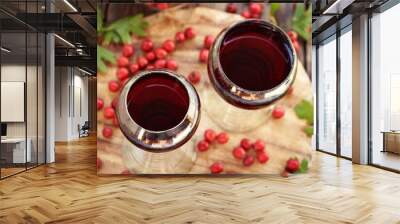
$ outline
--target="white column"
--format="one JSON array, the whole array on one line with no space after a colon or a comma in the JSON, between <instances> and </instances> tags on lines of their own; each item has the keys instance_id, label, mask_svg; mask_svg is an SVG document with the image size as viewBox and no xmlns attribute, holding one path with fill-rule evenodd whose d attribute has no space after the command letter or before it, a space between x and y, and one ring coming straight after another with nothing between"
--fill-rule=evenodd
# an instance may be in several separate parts
<instances>
[{"instance_id":1,"label":"white column","mask_svg":"<svg viewBox=\"0 0 400 224\"><path fill-rule=\"evenodd\" d=\"M55 124L55 45L54 34L50 33L46 35L46 163L50 163L55 162L55 146L54 142ZM46 1L46 12L54 12L54 7L51 1Z\"/></svg>"},{"instance_id":2,"label":"white column","mask_svg":"<svg viewBox=\"0 0 400 224\"><path fill-rule=\"evenodd\" d=\"M368 164L368 38L368 15L363 15L353 20L352 29L353 33L352 36L353 56L352 60L353 64L352 69L353 69L352 90L353 97L352 104L352 159L354 163L363 164Z\"/></svg>"}]
</instances>

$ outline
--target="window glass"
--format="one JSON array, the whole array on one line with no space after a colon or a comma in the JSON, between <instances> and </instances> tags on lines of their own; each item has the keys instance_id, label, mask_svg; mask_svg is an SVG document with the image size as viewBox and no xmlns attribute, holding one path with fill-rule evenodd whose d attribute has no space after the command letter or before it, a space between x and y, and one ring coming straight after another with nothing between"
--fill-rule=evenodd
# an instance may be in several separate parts
<instances>
[{"instance_id":1,"label":"window glass","mask_svg":"<svg viewBox=\"0 0 400 224\"><path fill-rule=\"evenodd\" d=\"M319 46L318 51L318 123L319 127L318 134L318 146L320 150L332 153L336 153L336 38L335 36L331 38L331 40Z\"/></svg>"},{"instance_id":2,"label":"window glass","mask_svg":"<svg viewBox=\"0 0 400 224\"><path fill-rule=\"evenodd\" d=\"M341 127L340 131L341 137L340 136L341 145L340 149L341 151L341 155L350 158L352 157L352 34L351 29L341 35L340 40L340 117Z\"/></svg>"}]
</instances>

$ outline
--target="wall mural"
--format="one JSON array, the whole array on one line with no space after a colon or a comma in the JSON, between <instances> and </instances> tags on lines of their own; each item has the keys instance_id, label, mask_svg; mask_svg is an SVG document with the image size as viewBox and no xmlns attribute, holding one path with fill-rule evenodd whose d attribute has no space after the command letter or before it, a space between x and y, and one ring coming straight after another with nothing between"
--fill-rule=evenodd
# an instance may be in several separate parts
<instances>
[{"instance_id":1,"label":"wall mural","mask_svg":"<svg viewBox=\"0 0 400 224\"><path fill-rule=\"evenodd\" d=\"M98 123L97 166L99 175L118 174L279 174L283 176L307 172L312 158L311 140L314 126L313 103L310 75L311 47L311 9L307 9L304 4L255 3L205 4L176 4L158 3L136 4L109 4L98 5L98 45L97 49L98 85L97 111Z\"/></svg>"}]
</instances>

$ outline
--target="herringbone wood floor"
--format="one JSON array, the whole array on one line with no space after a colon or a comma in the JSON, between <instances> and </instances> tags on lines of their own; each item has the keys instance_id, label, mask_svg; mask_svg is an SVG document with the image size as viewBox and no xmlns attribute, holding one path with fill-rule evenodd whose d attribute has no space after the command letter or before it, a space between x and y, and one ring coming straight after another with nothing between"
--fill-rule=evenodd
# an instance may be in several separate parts
<instances>
[{"instance_id":1,"label":"herringbone wood floor","mask_svg":"<svg viewBox=\"0 0 400 224\"><path fill-rule=\"evenodd\" d=\"M80 141L57 145L57 163L43 166L4 180L0 182L0 223L174 223L345 223L400 223L400 175L384 171L373 167L353 165L348 161L320 153L316 153L314 164L309 174L283 178L279 176L233 176L225 177L191 176L123 177L119 176L97 177L96 172L96 139L92 137Z\"/></svg>"}]
</instances>

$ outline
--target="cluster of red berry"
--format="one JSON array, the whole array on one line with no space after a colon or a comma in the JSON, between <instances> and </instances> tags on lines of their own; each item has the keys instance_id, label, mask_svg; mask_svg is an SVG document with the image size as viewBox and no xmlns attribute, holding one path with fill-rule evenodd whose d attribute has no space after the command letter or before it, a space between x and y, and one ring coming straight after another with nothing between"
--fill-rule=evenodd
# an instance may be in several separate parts
<instances>
[{"instance_id":1,"label":"cluster of red berry","mask_svg":"<svg viewBox=\"0 0 400 224\"><path fill-rule=\"evenodd\" d=\"M149 7L154 8L161 10L165 10L165 9L169 8L169 4L167 3L148 3L148 5Z\"/></svg>"},{"instance_id":2,"label":"cluster of red berry","mask_svg":"<svg viewBox=\"0 0 400 224\"><path fill-rule=\"evenodd\" d=\"M248 7L241 12L241 16L247 19L252 18L261 18L262 12L263 14L264 5L260 3L249 3ZM238 9L236 4L234 3L229 3L226 8L226 11L230 13L237 13Z\"/></svg>"},{"instance_id":3,"label":"cluster of red berry","mask_svg":"<svg viewBox=\"0 0 400 224\"><path fill-rule=\"evenodd\" d=\"M255 159L256 158L259 163L264 164L269 160L269 156L265 150L265 143L263 140L259 139L252 143L251 142L248 138L243 138L240 143L240 145L234 148L232 152L233 157L242 161L243 166L250 166L254 163Z\"/></svg>"},{"instance_id":4,"label":"cluster of red berry","mask_svg":"<svg viewBox=\"0 0 400 224\"><path fill-rule=\"evenodd\" d=\"M203 46L201 50L200 49L199 57L199 61L202 63L207 63L208 60L209 50L212 45L214 41L214 37L211 35L207 35L204 37ZM192 71L187 77L188 80L193 84L197 84L199 83L201 78L201 74L197 71Z\"/></svg>"},{"instance_id":5,"label":"cluster of red berry","mask_svg":"<svg viewBox=\"0 0 400 224\"><path fill-rule=\"evenodd\" d=\"M300 45L298 41L298 34L294 31L291 31L287 32L287 33L292 43L294 48L295 48L296 52L299 52L300 50Z\"/></svg>"},{"instance_id":6,"label":"cluster of red berry","mask_svg":"<svg viewBox=\"0 0 400 224\"><path fill-rule=\"evenodd\" d=\"M200 152L203 152L208 150L211 144L216 143L221 144L225 144L229 141L229 137L227 133L225 132L221 132L218 134L212 129L206 129L204 133L204 139L198 142L197 146L197 150Z\"/></svg>"},{"instance_id":7,"label":"cluster of red berry","mask_svg":"<svg viewBox=\"0 0 400 224\"><path fill-rule=\"evenodd\" d=\"M177 62L172 59L167 59L168 54L173 52L176 48L176 44L182 43L186 40L192 39L197 35L192 27L188 27L184 31L175 33L175 41L168 39L164 41L160 47L155 48L153 41L149 38L146 38L141 42L140 47L142 54L136 58L136 62L132 62L131 59L136 53L135 47L131 44L125 44L122 48L122 54L117 60L118 69L116 74L117 80L112 80L108 82L108 88L110 92L117 93L129 78L141 70L159 68L166 68L170 70L176 71L178 68ZM117 97L113 99L111 106L105 107L104 106L104 101L98 97L97 102L97 109L100 110L104 109L104 118L112 120L113 125L118 126L118 121L115 115L115 108L117 104ZM200 74L197 72L192 72L189 76L189 80L196 84L200 79ZM102 133L104 137L109 138L111 137L113 133L111 127L106 126L103 129Z\"/></svg>"},{"instance_id":8,"label":"cluster of red berry","mask_svg":"<svg viewBox=\"0 0 400 224\"><path fill-rule=\"evenodd\" d=\"M211 144L217 143L220 144L225 144L229 141L229 137L227 133L225 132L221 132L218 134L212 129L206 129L204 133L204 139L198 142L197 145L197 150L200 152L204 152L208 150ZM224 167L222 162L214 162L210 167L210 169L211 173L216 174L223 172Z\"/></svg>"}]
</instances>

